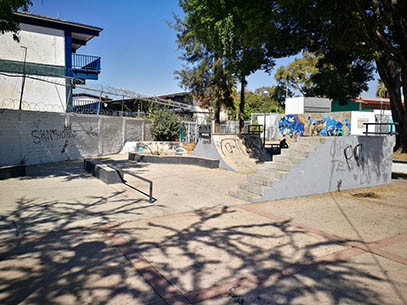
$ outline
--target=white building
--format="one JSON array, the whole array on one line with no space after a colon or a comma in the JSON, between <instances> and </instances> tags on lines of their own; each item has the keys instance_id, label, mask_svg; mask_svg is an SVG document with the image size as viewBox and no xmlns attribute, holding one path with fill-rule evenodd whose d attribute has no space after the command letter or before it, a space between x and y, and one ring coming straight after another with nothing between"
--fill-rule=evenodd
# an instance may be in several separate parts
<instances>
[{"instance_id":1,"label":"white building","mask_svg":"<svg viewBox=\"0 0 407 305\"><path fill-rule=\"evenodd\" d=\"M87 79L97 79L100 72L100 57L76 54L77 50L92 38L99 35L101 28L71 22L59 19L36 15L26 12L17 12L20 24L19 43L13 40L12 33L0 34L0 108L19 109L21 103L21 109L60 112L70 111L72 107L72 90L73 78L82 83Z\"/></svg>"},{"instance_id":2,"label":"white building","mask_svg":"<svg viewBox=\"0 0 407 305\"><path fill-rule=\"evenodd\" d=\"M287 98L285 102L285 114L294 114L315 113L322 113L331 112L331 103L330 99L326 98L304 97L295 97L291 98Z\"/></svg>"}]
</instances>

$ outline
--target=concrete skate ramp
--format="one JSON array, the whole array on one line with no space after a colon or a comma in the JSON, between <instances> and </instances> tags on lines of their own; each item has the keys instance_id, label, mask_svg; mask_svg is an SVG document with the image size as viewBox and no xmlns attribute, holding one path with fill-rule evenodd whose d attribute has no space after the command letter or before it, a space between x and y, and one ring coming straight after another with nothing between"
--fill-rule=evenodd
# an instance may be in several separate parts
<instances>
[{"instance_id":1,"label":"concrete skate ramp","mask_svg":"<svg viewBox=\"0 0 407 305\"><path fill-rule=\"evenodd\" d=\"M197 145L191 155L217 159L220 161L220 167L226 169L248 174L255 172L257 168L261 167L264 161L270 161L271 159L270 155L265 151L259 135L230 135L214 134L210 139L206 138L200 138Z\"/></svg>"}]
</instances>

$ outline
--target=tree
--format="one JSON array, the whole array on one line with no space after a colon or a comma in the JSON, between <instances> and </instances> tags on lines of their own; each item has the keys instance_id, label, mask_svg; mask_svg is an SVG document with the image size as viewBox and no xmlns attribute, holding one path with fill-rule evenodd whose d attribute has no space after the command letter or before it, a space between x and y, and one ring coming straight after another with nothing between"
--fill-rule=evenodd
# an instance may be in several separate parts
<instances>
[{"instance_id":1,"label":"tree","mask_svg":"<svg viewBox=\"0 0 407 305\"><path fill-rule=\"evenodd\" d=\"M29 0L0 0L0 33L3 34L7 32L12 32L14 40L19 42L19 38L18 34L19 28L19 23L18 16L13 13L19 9L28 10L28 7L33 3Z\"/></svg>"},{"instance_id":2,"label":"tree","mask_svg":"<svg viewBox=\"0 0 407 305\"><path fill-rule=\"evenodd\" d=\"M278 107L278 108L279 109L274 112L283 112L286 98L294 96L293 92L288 88L279 84L276 85L271 87L263 87L257 88L254 92L259 95L263 96L265 91L269 93L266 95L271 97L271 103Z\"/></svg>"},{"instance_id":3,"label":"tree","mask_svg":"<svg viewBox=\"0 0 407 305\"><path fill-rule=\"evenodd\" d=\"M328 64L334 66L338 71L345 70L349 76L366 82L372 77L369 65L375 62L379 74L389 92L393 121L398 123L396 130L399 134L396 138L396 149L401 146L403 152L407 152L407 104L402 105L401 94L407 99L407 1L397 0L383 0L379 1L361 0L345 0L341 1L319 0L306 0L302 1L278 0L278 10L281 16L280 24L287 29L288 33L300 33L304 41L295 40L296 43L302 44L304 49L321 52ZM355 86L358 90L364 87L363 81L361 86Z\"/></svg>"},{"instance_id":4,"label":"tree","mask_svg":"<svg viewBox=\"0 0 407 305\"><path fill-rule=\"evenodd\" d=\"M179 132L182 127L182 123L180 118L173 112L166 108L163 108L155 110L151 113L152 125L152 136L155 141L175 141L179 134Z\"/></svg>"},{"instance_id":5,"label":"tree","mask_svg":"<svg viewBox=\"0 0 407 305\"><path fill-rule=\"evenodd\" d=\"M262 113L265 111L268 113L272 112L279 113L284 113L284 108L280 104L280 102L274 99L276 90L279 89L275 86L271 87L262 87L255 90L254 92L249 90L245 90L245 97L244 120L246 121L251 119L251 113ZM234 97L235 111L231 113L234 115L239 116L241 92L235 92ZM268 95L264 95L264 91L268 91Z\"/></svg>"},{"instance_id":6,"label":"tree","mask_svg":"<svg viewBox=\"0 0 407 305\"><path fill-rule=\"evenodd\" d=\"M299 92L304 96L309 97L326 97L341 100L346 100L351 97L355 98L363 91L368 89L367 81L372 79L373 66L369 62L361 61L346 54L340 54L337 50L335 54L317 55L303 50L301 58L297 58L286 67L281 65L275 74L275 78L281 86L285 85Z\"/></svg>"},{"instance_id":7,"label":"tree","mask_svg":"<svg viewBox=\"0 0 407 305\"><path fill-rule=\"evenodd\" d=\"M317 67L319 57L311 53L304 51L301 58L296 58L287 66L280 66L276 72L274 76L276 80L280 85L284 86L288 86L293 89L298 91L304 96L315 96L315 85L311 78L320 71Z\"/></svg>"},{"instance_id":8,"label":"tree","mask_svg":"<svg viewBox=\"0 0 407 305\"><path fill-rule=\"evenodd\" d=\"M190 0L183 0L179 2L186 15L184 21L192 31L197 40L203 45L205 49L215 54L218 58L222 58L224 63L224 69L235 76L241 82L241 91L239 113L240 131L243 132L244 122L244 108L246 77L257 70L262 69L268 71L273 67L274 63L273 59L267 54L263 41L258 39L259 34L264 28L258 23L253 21L252 16L245 10L249 7L247 1L239 0L204 0L200 1Z\"/></svg>"},{"instance_id":9,"label":"tree","mask_svg":"<svg viewBox=\"0 0 407 305\"><path fill-rule=\"evenodd\" d=\"M181 86L190 90L193 97L205 106L211 107L214 111L215 133L220 133L220 112L222 107L229 107L233 105L233 101L232 94L235 82L234 77L225 68L223 58L217 53L212 50L208 50L198 39L196 33L198 29L192 27L186 20L182 20L175 15L176 23L171 25L177 32L177 39L178 47L184 51L180 58L188 63L179 71L175 71L176 77L180 82Z\"/></svg>"}]
</instances>

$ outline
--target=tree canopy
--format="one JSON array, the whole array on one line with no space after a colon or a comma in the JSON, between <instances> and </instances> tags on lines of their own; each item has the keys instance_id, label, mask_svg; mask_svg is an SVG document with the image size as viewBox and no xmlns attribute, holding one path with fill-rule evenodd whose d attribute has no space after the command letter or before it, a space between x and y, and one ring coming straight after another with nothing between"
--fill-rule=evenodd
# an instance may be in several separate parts
<instances>
[{"instance_id":1,"label":"tree canopy","mask_svg":"<svg viewBox=\"0 0 407 305\"><path fill-rule=\"evenodd\" d=\"M391 104L393 120L399 124L395 129L399 134L396 138L396 148L401 146L404 152L407 152L407 106L401 102L401 94L407 99L407 1L397 0L382 0L378 1L362 0L345 0L341 1L319 0L307 0L295 2L287 0L279 0L279 9L285 13L283 25L293 31L301 33L303 40L303 48L308 50L321 52L329 72L332 67L341 73L337 74L348 78L347 84L351 84L350 88L342 88L340 79L336 80L330 77L324 77L319 80L332 82L334 91L339 93L354 90L353 95L367 88L366 82L372 78L373 67L371 63L375 62L379 74L389 92ZM319 65L321 77L325 74ZM352 86L352 79L357 80ZM359 82L365 78L365 82Z\"/></svg>"},{"instance_id":2,"label":"tree canopy","mask_svg":"<svg viewBox=\"0 0 407 305\"><path fill-rule=\"evenodd\" d=\"M191 30L190 34L203 45L207 51L222 59L223 66L240 80L244 86L245 76L259 69L272 67L274 58L280 58L306 51L318 54L317 73L311 77L312 87L303 86L302 90L308 90L314 94L337 98L355 97L368 88L367 84L372 78L375 63L377 70L387 89L390 97L393 121L398 122L396 148L400 146L407 153L407 105L402 103L402 94L407 101L407 0L344 0L340 1L324 0L258 0L254 1L236 0L181 0L180 4L186 14L183 22Z\"/></svg>"},{"instance_id":3,"label":"tree canopy","mask_svg":"<svg viewBox=\"0 0 407 305\"><path fill-rule=\"evenodd\" d=\"M191 30L190 32L202 45L207 50L215 56L218 60L221 58L223 62L222 68L225 70L227 75L233 75L241 84L240 109L239 113L240 129L243 130L244 116L244 108L246 77L252 73L260 69L270 71L274 64L274 60L268 53L263 40L258 39L259 33L263 30L263 26L251 18L253 17L245 10L250 8L246 1L238 0L225 1L221 0L204 0L200 1L190 0L180 0L180 6L184 9L185 17L182 21L185 26Z\"/></svg>"},{"instance_id":4,"label":"tree canopy","mask_svg":"<svg viewBox=\"0 0 407 305\"><path fill-rule=\"evenodd\" d=\"M18 16L13 13L19 9L28 10L28 7L33 3L29 0L0 0L0 33L3 34L7 32L13 32L13 40L19 41L18 30L19 32L19 25Z\"/></svg>"},{"instance_id":5,"label":"tree canopy","mask_svg":"<svg viewBox=\"0 0 407 305\"><path fill-rule=\"evenodd\" d=\"M283 86L285 85L299 92L304 96L315 96L314 92L316 84L312 81L312 77L319 72L317 66L319 58L311 53L304 51L301 58L296 58L287 66L280 66L277 70L274 76L277 82Z\"/></svg>"}]
</instances>

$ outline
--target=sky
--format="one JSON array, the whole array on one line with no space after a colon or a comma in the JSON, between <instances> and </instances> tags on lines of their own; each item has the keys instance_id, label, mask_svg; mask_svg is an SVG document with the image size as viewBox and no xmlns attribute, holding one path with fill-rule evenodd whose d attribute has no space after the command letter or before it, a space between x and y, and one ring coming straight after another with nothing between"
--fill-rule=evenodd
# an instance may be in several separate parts
<instances>
[{"instance_id":1,"label":"sky","mask_svg":"<svg viewBox=\"0 0 407 305\"><path fill-rule=\"evenodd\" d=\"M174 71L182 69L183 61L179 59L182 50L177 50L176 31L169 27L167 23L174 20L173 14L182 15L182 10L178 5L178 0L57 0L33 0L33 5L28 9L31 13L57 18L103 28L99 36L92 39L77 51L78 54L101 56L102 68L98 81L88 81L97 84L131 90L141 94L150 95L163 95L185 91L174 78ZM260 71L255 73L248 77L248 89L253 90L265 86L275 85L273 74L280 65L287 65L294 57L277 60L275 68L270 75ZM370 90L361 94L363 96L375 97L375 91L376 81L369 83Z\"/></svg>"}]
</instances>

